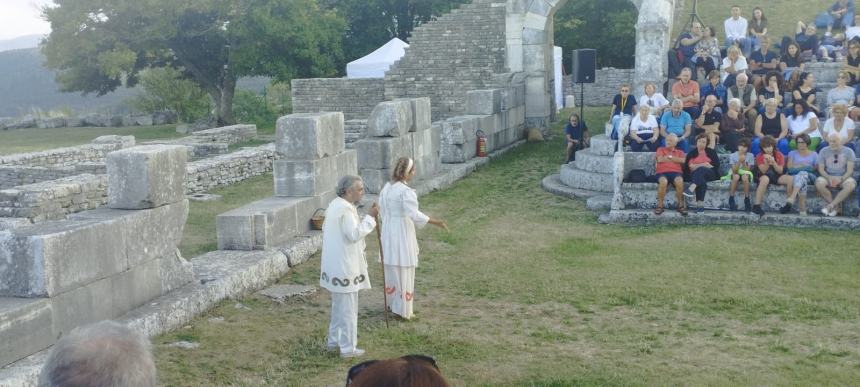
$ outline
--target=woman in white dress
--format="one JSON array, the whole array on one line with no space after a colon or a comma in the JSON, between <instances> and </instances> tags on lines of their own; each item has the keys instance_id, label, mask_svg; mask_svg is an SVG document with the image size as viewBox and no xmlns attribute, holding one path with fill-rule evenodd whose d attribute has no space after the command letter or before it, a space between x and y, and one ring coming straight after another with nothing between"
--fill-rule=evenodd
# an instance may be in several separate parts
<instances>
[{"instance_id":1,"label":"woman in white dress","mask_svg":"<svg viewBox=\"0 0 860 387\"><path fill-rule=\"evenodd\" d=\"M416 227L421 228L428 223L447 230L447 225L443 220L431 218L420 211L418 207L417 194L408 184L416 174L414 163L410 158L402 157L397 161L392 173L392 181L385 184L379 195L381 222L381 246L384 256L385 292L387 301L392 312L407 320L413 317L414 284L415 272L418 262L419 249L416 236Z\"/></svg>"}]
</instances>

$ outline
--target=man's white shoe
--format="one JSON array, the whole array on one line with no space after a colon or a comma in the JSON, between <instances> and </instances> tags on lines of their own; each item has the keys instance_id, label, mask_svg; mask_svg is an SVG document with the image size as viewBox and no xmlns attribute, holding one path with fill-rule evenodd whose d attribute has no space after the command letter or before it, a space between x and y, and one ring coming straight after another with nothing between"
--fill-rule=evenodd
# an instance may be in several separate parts
<instances>
[{"instance_id":1,"label":"man's white shoe","mask_svg":"<svg viewBox=\"0 0 860 387\"><path fill-rule=\"evenodd\" d=\"M357 348L354 351L350 352L341 353L340 357L345 358L350 358L363 356L365 354L365 350Z\"/></svg>"}]
</instances>

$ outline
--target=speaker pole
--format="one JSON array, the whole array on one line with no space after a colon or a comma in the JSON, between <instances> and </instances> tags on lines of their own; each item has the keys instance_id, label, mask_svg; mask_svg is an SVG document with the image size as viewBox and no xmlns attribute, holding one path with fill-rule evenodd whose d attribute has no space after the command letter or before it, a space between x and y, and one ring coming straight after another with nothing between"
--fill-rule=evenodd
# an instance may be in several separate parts
<instances>
[{"instance_id":1,"label":"speaker pole","mask_svg":"<svg viewBox=\"0 0 860 387\"><path fill-rule=\"evenodd\" d=\"M584 83L580 83L580 98L579 102L580 108L580 123L586 122L585 121L583 109L584 109Z\"/></svg>"}]
</instances>

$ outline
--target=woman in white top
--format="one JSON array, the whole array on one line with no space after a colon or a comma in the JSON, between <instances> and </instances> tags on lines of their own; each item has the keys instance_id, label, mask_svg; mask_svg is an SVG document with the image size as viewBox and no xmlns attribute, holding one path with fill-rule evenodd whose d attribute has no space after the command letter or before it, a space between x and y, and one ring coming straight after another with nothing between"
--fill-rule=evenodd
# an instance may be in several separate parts
<instances>
[{"instance_id":1,"label":"woman in white top","mask_svg":"<svg viewBox=\"0 0 860 387\"><path fill-rule=\"evenodd\" d=\"M644 86L645 93L638 101L639 106L648 105L651 109L651 114L656 117L660 117L665 109L669 106L670 102L660 93L656 92L656 85L653 83L646 83L645 88Z\"/></svg>"},{"instance_id":2,"label":"woman in white top","mask_svg":"<svg viewBox=\"0 0 860 387\"><path fill-rule=\"evenodd\" d=\"M401 157L393 169L392 181L385 184L379 195L379 202L381 218L381 246L384 257L385 292L390 310L404 319L410 319L413 315L414 283L419 251L415 229L423 227L428 223L447 230L447 225L443 220L431 218L419 210L416 192L407 185L415 177L416 171L412 158Z\"/></svg>"},{"instance_id":3,"label":"woman in white top","mask_svg":"<svg viewBox=\"0 0 860 387\"><path fill-rule=\"evenodd\" d=\"M789 146L791 150L797 149L796 142L796 138L801 134L807 134L810 138L809 149L813 150L816 149L822 140L817 116L814 112L810 110L808 104L802 100L796 100L792 105L792 111L790 115L786 117L789 128L789 135L790 141Z\"/></svg>"},{"instance_id":4,"label":"woman in white top","mask_svg":"<svg viewBox=\"0 0 860 387\"><path fill-rule=\"evenodd\" d=\"M639 113L631 119L629 134L630 139L629 143L633 152L655 152L658 146L659 132L659 126L655 117L650 114L651 108L647 105L643 104L639 106Z\"/></svg>"},{"instance_id":5,"label":"woman in white top","mask_svg":"<svg viewBox=\"0 0 860 387\"><path fill-rule=\"evenodd\" d=\"M853 140L855 135L855 123L849 118L847 118L848 110L847 104L838 103L832 106L832 117L826 121L821 132L821 136L827 140L832 132L838 134L841 141L841 144L855 151L855 154L857 150ZM825 142L821 147L829 145Z\"/></svg>"},{"instance_id":6,"label":"woman in white top","mask_svg":"<svg viewBox=\"0 0 860 387\"><path fill-rule=\"evenodd\" d=\"M721 67L721 82L723 82L726 87L734 86L734 77L726 83L727 78L731 75L736 76L740 73L745 71L749 68L745 57L741 55L740 49L736 46L728 47L726 58L723 59Z\"/></svg>"}]
</instances>

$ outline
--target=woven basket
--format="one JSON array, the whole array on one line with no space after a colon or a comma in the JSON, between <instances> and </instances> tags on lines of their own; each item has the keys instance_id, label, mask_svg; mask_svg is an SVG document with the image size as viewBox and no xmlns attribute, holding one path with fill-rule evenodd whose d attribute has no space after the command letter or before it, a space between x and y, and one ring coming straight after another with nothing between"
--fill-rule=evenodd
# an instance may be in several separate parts
<instances>
[{"instance_id":1,"label":"woven basket","mask_svg":"<svg viewBox=\"0 0 860 387\"><path fill-rule=\"evenodd\" d=\"M325 208L318 208L313 214L311 218L312 229L317 230L322 230L323 223L325 219L324 212Z\"/></svg>"}]
</instances>

